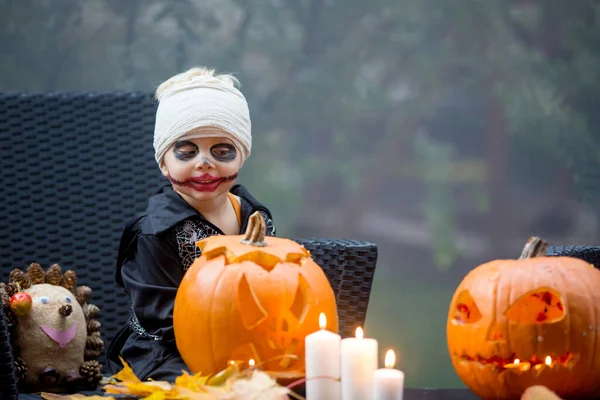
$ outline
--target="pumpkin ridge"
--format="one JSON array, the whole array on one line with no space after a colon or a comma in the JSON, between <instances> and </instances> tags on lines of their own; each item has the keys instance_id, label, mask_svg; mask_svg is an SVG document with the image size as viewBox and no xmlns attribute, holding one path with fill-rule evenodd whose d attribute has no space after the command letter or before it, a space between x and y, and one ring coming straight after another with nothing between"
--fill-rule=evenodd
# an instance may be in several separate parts
<instances>
[{"instance_id":1,"label":"pumpkin ridge","mask_svg":"<svg viewBox=\"0 0 600 400\"><path fill-rule=\"evenodd\" d=\"M567 343L566 348L569 349L571 348L571 334L570 336L571 328L571 316L570 312L567 312L565 317L567 321L567 330L569 333L566 337L566 341ZM563 281L568 281L567 277L571 275L565 273L563 269L559 269L558 272L560 275ZM567 310L569 309L569 301L568 297L566 298L565 298L563 303L563 307Z\"/></svg>"},{"instance_id":2,"label":"pumpkin ridge","mask_svg":"<svg viewBox=\"0 0 600 400\"><path fill-rule=\"evenodd\" d=\"M513 294L514 274L510 275L509 283L509 287L508 294L507 298L509 303L507 310L510 308L510 304L514 304L512 298ZM507 326L505 330L506 334L506 337L505 342L508 346L509 349L513 349L512 344L510 341L510 326L507 322Z\"/></svg>"},{"instance_id":3,"label":"pumpkin ridge","mask_svg":"<svg viewBox=\"0 0 600 400\"><path fill-rule=\"evenodd\" d=\"M589 372L594 364L596 355L597 343L597 335L591 335L593 342L592 350L590 360L586 370L586 380L590 379L589 376ZM582 283L586 290L586 299L588 299L588 302L595 297L593 295L594 292L590 288L586 279L581 279ZM591 316L588 315L589 320L594 321L590 325L591 328L596 327L598 322L596 319L596 306L591 307L587 306L589 311L590 307L593 311ZM595 380L598 378L591 377Z\"/></svg>"},{"instance_id":4,"label":"pumpkin ridge","mask_svg":"<svg viewBox=\"0 0 600 400\"><path fill-rule=\"evenodd\" d=\"M209 320L207 332L209 337L207 341L212 344L211 345L209 350L212 357L209 359L213 360L213 367L215 371L219 370L215 356L215 353L213 349L215 349L214 336L212 333L214 323L213 322L214 316L211 311L210 319L209 317L208 322ZM221 279L226 270L224 267L219 274L217 279L217 283L213 285L212 290L211 296L209 296L209 305L208 309L212 310L213 305L215 296L214 294L219 288L219 284L221 281Z\"/></svg>"},{"instance_id":5,"label":"pumpkin ridge","mask_svg":"<svg viewBox=\"0 0 600 400\"><path fill-rule=\"evenodd\" d=\"M535 348L535 354L540 354L543 343L539 338L544 336L542 332L543 328L541 324L535 324L534 329L536 333ZM533 278L534 286L535 288L539 287L540 276L536 273ZM537 252L541 251L540 246L544 247L544 255L546 246L542 246L541 244L536 244L534 251Z\"/></svg>"}]
</instances>

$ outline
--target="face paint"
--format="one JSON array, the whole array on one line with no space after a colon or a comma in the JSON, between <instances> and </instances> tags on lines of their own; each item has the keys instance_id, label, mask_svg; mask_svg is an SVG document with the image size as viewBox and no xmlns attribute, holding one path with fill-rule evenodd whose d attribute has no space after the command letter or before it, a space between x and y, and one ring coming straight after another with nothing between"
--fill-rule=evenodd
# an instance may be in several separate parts
<instances>
[{"instance_id":1,"label":"face paint","mask_svg":"<svg viewBox=\"0 0 600 400\"><path fill-rule=\"evenodd\" d=\"M237 149L232 144L226 143L218 143L220 144L213 145L210 150L213 157L218 161L223 162L227 162L235 160L237 156Z\"/></svg>"},{"instance_id":2,"label":"face paint","mask_svg":"<svg viewBox=\"0 0 600 400\"><path fill-rule=\"evenodd\" d=\"M200 164L205 165L209 165L207 166L213 165L212 161L208 158L203 156L200 160Z\"/></svg>"},{"instance_id":3,"label":"face paint","mask_svg":"<svg viewBox=\"0 0 600 400\"><path fill-rule=\"evenodd\" d=\"M184 141L179 141L174 144L173 150L174 154L177 159L182 161L186 161L190 160L194 158L198 152L198 148L196 144L190 141Z\"/></svg>"},{"instance_id":4,"label":"face paint","mask_svg":"<svg viewBox=\"0 0 600 400\"><path fill-rule=\"evenodd\" d=\"M208 174L205 174L200 177L191 177L184 181L180 181L176 179L169 175L168 178L171 182L171 183L175 185L188 187L198 191L205 192L211 192L217 189L220 184L233 181L233 180L237 179L238 173L236 173L226 177L218 178L212 176Z\"/></svg>"}]
</instances>

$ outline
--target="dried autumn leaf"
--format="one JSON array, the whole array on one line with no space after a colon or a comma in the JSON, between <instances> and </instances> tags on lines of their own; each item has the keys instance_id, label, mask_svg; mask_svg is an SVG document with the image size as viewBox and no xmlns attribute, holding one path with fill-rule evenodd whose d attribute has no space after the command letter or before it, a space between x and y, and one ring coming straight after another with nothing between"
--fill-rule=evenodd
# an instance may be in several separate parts
<instances>
[{"instance_id":1,"label":"dried autumn leaf","mask_svg":"<svg viewBox=\"0 0 600 400\"><path fill-rule=\"evenodd\" d=\"M140 397L146 397L158 392L165 393L169 399L173 399L174 400L182 398L177 396L173 387L168 382L162 381L148 381L139 383L131 382L123 382L104 386L104 390L108 393L117 394L127 394Z\"/></svg>"},{"instance_id":2,"label":"dried autumn leaf","mask_svg":"<svg viewBox=\"0 0 600 400\"><path fill-rule=\"evenodd\" d=\"M179 389L187 389L193 392L206 392L204 387L207 381L207 377L201 375L201 373L190 375L187 371L183 371L182 375L177 377L175 381L175 386Z\"/></svg>"},{"instance_id":3,"label":"dried autumn leaf","mask_svg":"<svg viewBox=\"0 0 600 400\"><path fill-rule=\"evenodd\" d=\"M214 388L207 386L204 392L197 392L184 388L178 389L178 394L182 395L187 400L220 400L225 399L228 392L220 388Z\"/></svg>"},{"instance_id":4,"label":"dried autumn leaf","mask_svg":"<svg viewBox=\"0 0 600 400\"><path fill-rule=\"evenodd\" d=\"M144 398L144 400L165 400L166 398L166 396L164 392L156 392L151 395L147 397Z\"/></svg>"},{"instance_id":5,"label":"dried autumn leaf","mask_svg":"<svg viewBox=\"0 0 600 400\"><path fill-rule=\"evenodd\" d=\"M119 357L123 366L123 368L116 374L113 377L123 382L131 382L140 383L141 381L135 374L131 368L127 363L122 357Z\"/></svg>"},{"instance_id":6,"label":"dried autumn leaf","mask_svg":"<svg viewBox=\"0 0 600 400\"><path fill-rule=\"evenodd\" d=\"M206 380L205 384L212 386L222 386L230 378L239 374L240 372L239 367L240 363L231 362L227 368L211 376Z\"/></svg>"},{"instance_id":7,"label":"dried autumn leaf","mask_svg":"<svg viewBox=\"0 0 600 400\"><path fill-rule=\"evenodd\" d=\"M264 372L257 370L250 370L240 371L239 363L232 362L227 368L216 374L209 376L204 376L200 373L192 375L182 370L182 375L178 376L173 384L165 381L156 381L150 380L142 382L134 373L126 362L121 358L124 367L119 373L115 374L103 388L106 393L139 397L142 400L235 400L240 399L281 400L288 399L287 394L291 392L288 388L278 385L277 381ZM79 400L81 397L55 397L47 400ZM112 397L97 397L92 400L117 400Z\"/></svg>"},{"instance_id":8,"label":"dried autumn leaf","mask_svg":"<svg viewBox=\"0 0 600 400\"><path fill-rule=\"evenodd\" d=\"M78 400L82 399L89 400L116 400L113 396L108 397L102 396L97 395L87 396L80 394L62 395L58 395L53 393L49 393L42 392L40 395L42 399L49 400Z\"/></svg>"}]
</instances>

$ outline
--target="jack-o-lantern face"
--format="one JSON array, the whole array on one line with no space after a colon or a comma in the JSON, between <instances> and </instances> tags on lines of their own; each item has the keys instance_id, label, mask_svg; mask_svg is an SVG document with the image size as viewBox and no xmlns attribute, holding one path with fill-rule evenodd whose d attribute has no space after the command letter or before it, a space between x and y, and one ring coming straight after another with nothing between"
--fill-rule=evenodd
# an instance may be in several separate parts
<instances>
[{"instance_id":1,"label":"jack-o-lantern face","mask_svg":"<svg viewBox=\"0 0 600 400\"><path fill-rule=\"evenodd\" d=\"M449 311L447 325L447 338L450 355L457 374L476 394L485 399L518 399L527 387L538 384L546 386L562 397L600 395L600 334L600 271L582 260L566 257L545 257L546 243L538 238L531 238L519 260L496 260L477 267L465 277L454 294Z\"/></svg>"},{"instance_id":2,"label":"jack-o-lantern face","mask_svg":"<svg viewBox=\"0 0 600 400\"><path fill-rule=\"evenodd\" d=\"M235 360L245 362L251 359L260 364L261 369L280 372L282 376L301 376L304 372L304 342L305 336L319 329L319 313L325 313L331 331L338 332L338 319L334 292L324 272L311 258L308 250L291 240L264 236L264 221L258 213L251 221L247 236L212 236L197 243L203 254L193 263L184 276L176 297L173 316L175 336L178 349L187 366L194 372L214 373L224 369L229 361ZM259 237L252 237L253 230Z\"/></svg>"}]
</instances>

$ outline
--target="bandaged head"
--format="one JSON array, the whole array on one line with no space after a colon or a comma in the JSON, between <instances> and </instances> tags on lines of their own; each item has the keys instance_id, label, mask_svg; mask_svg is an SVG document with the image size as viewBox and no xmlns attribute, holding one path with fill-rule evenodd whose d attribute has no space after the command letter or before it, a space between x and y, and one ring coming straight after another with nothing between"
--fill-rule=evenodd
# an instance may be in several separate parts
<instances>
[{"instance_id":1,"label":"bandaged head","mask_svg":"<svg viewBox=\"0 0 600 400\"><path fill-rule=\"evenodd\" d=\"M213 71L199 68L195 68L173 77L162 84L157 90L156 96L159 102L156 115L154 139L155 158L160 167L165 153L174 143L183 138L190 139L209 137L228 137L237 148L243 163L251 153L251 123L248 106L244 95L235 87L233 78L228 75L214 76Z\"/></svg>"}]
</instances>

